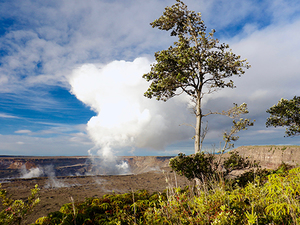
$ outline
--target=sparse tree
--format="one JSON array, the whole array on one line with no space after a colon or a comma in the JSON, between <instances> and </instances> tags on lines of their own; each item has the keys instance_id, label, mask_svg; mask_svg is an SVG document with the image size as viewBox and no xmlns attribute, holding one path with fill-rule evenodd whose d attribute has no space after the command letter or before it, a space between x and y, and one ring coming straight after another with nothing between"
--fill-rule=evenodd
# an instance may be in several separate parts
<instances>
[{"instance_id":1,"label":"sparse tree","mask_svg":"<svg viewBox=\"0 0 300 225\"><path fill-rule=\"evenodd\" d=\"M242 130L247 130L248 128L249 127L254 125L255 120L251 121L250 119L246 118L239 118L240 116L241 114L245 114L248 113L247 106L247 105L248 104L244 103L240 106L235 105L230 111L235 112L235 117L230 117L232 116L228 115L229 117L233 118L233 126L232 126L230 131L229 132L225 131L223 137L224 142L225 142L224 146L222 150L222 153L227 150L234 147L234 144L230 142L235 141L239 140L239 136L235 136L235 134L236 134ZM244 107L243 110L244 111L236 112L242 107ZM238 118L240 119L238 120L235 119Z\"/></svg>"},{"instance_id":2,"label":"sparse tree","mask_svg":"<svg viewBox=\"0 0 300 225\"><path fill-rule=\"evenodd\" d=\"M287 127L285 132L287 136L291 136L300 135L300 97L294 96L294 98L290 100L285 99L281 99L277 104L273 106L269 109L266 112L270 114L270 116L267 120L266 125L267 127L272 126L276 127L278 126Z\"/></svg>"},{"instance_id":3,"label":"sparse tree","mask_svg":"<svg viewBox=\"0 0 300 225\"><path fill-rule=\"evenodd\" d=\"M163 50L155 53L156 62L151 67L151 71L143 76L149 83L151 81L150 86L144 95L149 98L156 97L156 99L165 101L173 97L182 93L187 93L195 104L196 125L194 126L195 130L195 153L200 152L203 139L205 136L202 132L206 133L207 129L201 129L203 117L213 114L221 114L223 113L212 112L204 113L202 110L202 100L205 95L226 87L231 88L235 88L234 82L230 78L233 76L240 76L245 73L244 68L248 69L250 66L245 59L242 60L240 56L233 53L227 44L220 44L218 39L214 38L214 30L207 34L205 24L201 18L201 14L188 10L186 5L182 1L177 0L177 3L170 7L166 7L162 16L158 19L151 23L152 27L167 31L171 31L170 35L178 37L178 41L174 43L174 46L170 46L167 50ZM245 109L242 105L236 107L242 107L239 109Z\"/></svg>"}]
</instances>

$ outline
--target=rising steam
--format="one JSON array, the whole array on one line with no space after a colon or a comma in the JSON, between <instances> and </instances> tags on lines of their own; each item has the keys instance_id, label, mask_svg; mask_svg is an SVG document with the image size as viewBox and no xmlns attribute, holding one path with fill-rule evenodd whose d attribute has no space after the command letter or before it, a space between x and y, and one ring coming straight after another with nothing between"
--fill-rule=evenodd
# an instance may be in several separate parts
<instances>
[{"instance_id":1,"label":"rising steam","mask_svg":"<svg viewBox=\"0 0 300 225\"><path fill-rule=\"evenodd\" d=\"M30 178L39 177L44 175L44 173L43 169L38 167L29 169L28 171L25 166L24 164L21 168L21 178Z\"/></svg>"},{"instance_id":2,"label":"rising steam","mask_svg":"<svg viewBox=\"0 0 300 225\"><path fill-rule=\"evenodd\" d=\"M48 177L47 183L45 184L45 188L56 188L65 187L69 186L67 185L61 181L59 181L56 177L53 165L48 165L44 167L38 167L27 170L25 166L22 166L21 171L21 178L32 178L45 176Z\"/></svg>"},{"instance_id":3,"label":"rising steam","mask_svg":"<svg viewBox=\"0 0 300 225\"><path fill-rule=\"evenodd\" d=\"M162 150L166 145L176 141L183 140L190 136L186 129L182 129L179 125L184 122L186 113L180 113L180 110L186 110L186 107L178 108L177 102L173 100L166 103L148 99L143 96L149 85L141 76L149 71L151 62L145 58L137 58L133 62L115 61L103 66L91 64L86 64L73 71L69 79L71 87L71 93L98 114L91 118L87 125L87 130L89 135L95 144L95 148L91 149L89 154L95 152L111 165L115 161L114 156L116 151L121 151L125 147L134 149L137 148L142 148ZM118 161L111 170L122 170L126 167L124 163L119 165Z\"/></svg>"}]
</instances>

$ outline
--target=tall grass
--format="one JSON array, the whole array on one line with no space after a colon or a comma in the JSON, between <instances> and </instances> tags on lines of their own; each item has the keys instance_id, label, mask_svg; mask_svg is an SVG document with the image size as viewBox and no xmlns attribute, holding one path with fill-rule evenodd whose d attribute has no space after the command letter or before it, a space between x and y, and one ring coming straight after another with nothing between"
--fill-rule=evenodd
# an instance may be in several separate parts
<instances>
[{"instance_id":1,"label":"tall grass","mask_svg":"<svg viewBox=\"0 0 300 225\"><path fill-rule=\"evenodd\" d=\"M101 198L89 198L85 201L80 203L71 203L63 205L59 212L54 212L45 217L38 220L36 224L130 224L225 224L300 224L300 168L295 168L288 171L275 171L271 172L263 179L256 174L253 182L249 182L244 186L238 185L238 182L227 182L223 176L198 179L197 184L192 180L190 185L183 188L177 186L175 174L166 174L166 179L168 183L168 188L162 193L150 193L145 190L122 194L114 194L106 195ZM67 222L62 219L67 217L74 218Z\"/></svg>"}]
</instances>

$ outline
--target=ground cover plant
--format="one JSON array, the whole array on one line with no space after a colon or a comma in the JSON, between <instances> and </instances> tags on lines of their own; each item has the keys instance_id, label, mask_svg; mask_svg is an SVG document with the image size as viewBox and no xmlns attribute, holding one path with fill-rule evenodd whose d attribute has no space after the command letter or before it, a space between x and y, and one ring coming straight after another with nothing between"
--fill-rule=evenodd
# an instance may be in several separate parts
<instances>
[{"instance_id":1,"label":"ground cover plant","mask_svg":"<svg viewBox=\"0 0 300 225\"><path fill-rule=\"evenodd\" d=\"M166 193L160 193L162 194L154 193L150 194L147 190L141 190L136 192L121 194L114 194L105 195L100 198L87 198L86 201L79 203L74 203L74 202L63 205L59 211L50 213L47 217L39 218L36 222L36 224L47 224L51 225L60 224L136 224L147 224L145 216L149 207L153 207L154 205L159 204L159 201L166 201L167 199Z\"/></svg>"},{"instance_id":2,"label":"ground cover plant","mask_svg":"<svg viewBox=\"0 0 300 225\"><path fill-rule=\"evenodd\" d=\"M5 225L26 224L26 219L29 214L33 211L36 206L40 201L39 197L38 196L39 189L37 185L32 189L31 190L31 194L26 201L24 201L20 199L14 200L8 195L7 191L1 188L1 183L0 186L0 196L2 200L2 208L0 212L0 224L1 224Z\"/></svg>"}]
</instances>

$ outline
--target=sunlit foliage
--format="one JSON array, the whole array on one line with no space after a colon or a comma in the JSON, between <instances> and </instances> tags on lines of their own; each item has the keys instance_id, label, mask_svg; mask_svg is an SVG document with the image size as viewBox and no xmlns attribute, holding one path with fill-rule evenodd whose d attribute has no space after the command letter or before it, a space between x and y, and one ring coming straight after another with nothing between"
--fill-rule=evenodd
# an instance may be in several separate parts
<instances>
[{"instance_id":1,"label":"sunlit foliage","mask_svg":"<svg viewBox=\"0 0 300 225\"><path fill-rule=\"evenodd\" d=\"M270 116L267 120L266 125L267 127L272 126L276 127L278 126L287 127L285 132L287 136L292 136L299 135L300 133L300 97L295 96L293 99L289 100L285 99L281 99L277 104L273 106L269 109L267 111L270 115Z\"/></svg>"},{"instance_id":2,"label":"sunlit foliage","mask_svg":"<svg viewBox=\"0 0 300 225\"><path fill-rule=\"evenodd\" d=\"M25 224L26 224L26 220L27 216L33 212L33 210L40 201L40 200L37 195L38 195L39 190L40 190L36 184L35 188L31 189L31 194L26 201L24 201L20 199L17 200L13 200L6 190L2 189L0 189L0 196L2 199L2 209L0 213L0 224L6 225ZM1 188L1 184L0 187Z\"/></svg>"}]
</instances>

